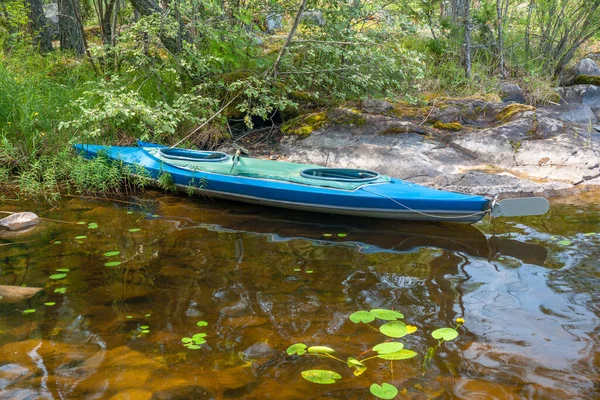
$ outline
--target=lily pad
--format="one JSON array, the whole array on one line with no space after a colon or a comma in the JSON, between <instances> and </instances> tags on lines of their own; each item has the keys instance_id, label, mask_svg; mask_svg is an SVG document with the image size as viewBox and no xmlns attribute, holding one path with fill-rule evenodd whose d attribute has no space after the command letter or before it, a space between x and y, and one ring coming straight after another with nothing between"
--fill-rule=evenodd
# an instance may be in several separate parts
<instances>
[{"instance_id":1,"label":"lily pad","mask_svg":"<svg viewBox=\"0 0 600 400\"><path fill-rule=\"evenodd\" d=\"M398 338L402 337L408 334L408 331L405 323L401 321L390 321L379 328L380 332L389 337Z\"/></svg>"},{"instance_id":2,"label":"lily pad","mask_svg":"<svg viewBox=\"0 0 600 400\"><path fill-rule=\"evenodd\" d=\"M374 317L382 320L391 321L392 321L405 318L403 314L397 311L384 309L374 309L370 310L370 312Z\"/></svg>"},{"instance_id":3,"label":"lily pad","mask_svg":"<svg viewBox=\"0 0 600 400\"><path fill-rule=\"evenodd\" d=\"M58 272L68 272L71 270L67 268L59 268L55 270Z\"/></svg>"},{"instance_id":4,"label":"lily pad","mask_svg":"<svg viewBox=\"0 0 600 400\"><path fill-rule=\"evenodd\" d=\"M88 222L82 221L77 222L78 225L84 225Z\"/></svg>"},{"instance_id":5,"label":"lily pad","mask_svg":"<svg viewBox=\"0 0 600 400\"><path fill-rule=\"evenodd\" d=\"M388 360L401 360L413 358L413 357L417 356L417 353L411 350L403 349L396 352L387 354L379 354L377 357L381 359Z\"/></svg>"},{"instance_id":6,"label":"lily pad","mask_svg":"<svg viewBox=\"0 0 600 400\"><path fill-rule=\"evenodd\" d=\"M338 233L337 236L341 238L345 237L348 235L344 233Z\"/></svg>"},{"instance_id":7,"label":"lily pad","mask_svg":"<svg viewBox=\"0 0 600 400\"><path fill-rule=\"evenodd\" d=\"M133 233L136 232L137 232L141 230L140 228L132 228L127 231Z\"/></svg>"},{"instance_id":8,"label":"lily pad","mask_svg":"<svg viewBox=\"0 0 600 400\"><path fill-rule=\"evenodd\" d=\"M573 243L570 240L566 239L564 240L558 241L557 244L564 246L569 246Z\"/></svg>"},{"instance_id":9,"label":"lily pad","mask_svg":"<svg viewBox=\"0 0 600 400\"><path fill-rule=\"evenodd\" d=\"M387 343L382 343L377 345L373 347L373 351L374 351L381 355L382 354L387 354L394 353L404 348L404 344L403 343L395 342L385 342Z\"/></svg>"},{"instance_id":10,"label":"lily pad","mask_svg":"<svg viewBox=\"0 0 600 400\"><path fill-rule=\"evenodd\" d=\"M329 233L325 233L321 235L324 237L329 237L333 236L333 235Z\"/></svg>"},{"instance_id":11,"label":"lily pad","mask_svg":"<svg viewBox=\"0 0 600 400\"><path fill-rule=\"evenodd\" d=\"M296 354L301 355L306 353L307 346L305 344L301 343L297 343L288 347L286 351L288 355L291 355Z\"/></svg>"},{"instance_id":12,"label":"lily pad","mask_svg":"<svg viewBox=\"0 0 600 400\"><path fill-rule=\"evenodd\" d=\"M335 350L329 347L325 346L312 346L308 348L308 352L311 354L331 354L335 353Z\"/></svg>"},{"instance_id":13,"label":"lily pad","mask_svg":"<svg viewBox=\"0 0 600 400\"><path fill-rule=\"evenodd\" d=\"M94 222L88 224L88 229L96 229L98 228L98 224Z\"/></svg>"},{"instance_id":14,"label":"lily pad","mask_svg":"<svg viewBox=\"0 0 600 400\"><path fill-rule=\"evenodd\" d=\"M385 382L381 385L374 383L370 387L370 392L375 396L382 399L392 399L396 397L398 393L398 389L394 386Z\"/></svg>"},{"instance_id":15,"label":"lily pad","mask_svg":"<svg viewBox=\"0 0 600 400\"><path fill-rule=\"evenodd\" d=\"M193 341L190 337L183 337L181 340L181 342L185 344L190 343L194 342Z\"/></svg>"},{"instance_id":16,"label":"lily pad","mask_svg":"<svg viewBox=\"0 0 600 400\"><path fill-rule=\"evenodd\" d=\"M27 314L35 313L36 311L36 309L27 309L23 311L22 310L22 314L26 315Z\"/></svg>"},{"instance_id":17,"label":"lily pad","mask_svg":"<svg viewBox=\"0 0 600 400\"><path fill-rule=\"evenodd\" d=\"M204 321L198 321L196 325L200 327L208 326L208 322Z\"/></svg>"},{"instance_id":18,"label":"lily pad","mask_svg":"<svg viewBox=\"0 0 600 400\"><path fill-rule=\"evenodd\" d=\"M189 349L196 350L201 348L201 346L192 344L190 344L185 346Z\"/></svg>"},{"instance_id":19,"label":"lily pad","mask_svg":"<svg viewBox=\"0 0 600 400\"><path fill-rule=\"evenodd\" d=\"M63 294L66 292L67 288L63 287L59 288L55 288L54 290L54 293L58 293Z\"/></svg>"},{"instance_id":20,"label":"lily pad","mask_svg":"<svg viewBox=\"0 0 600 400\"><path fill-rule=\"evenodd\" d=\"M361 362L355 358L350 356L347 360L347 365L356 369L352 372L355 376L359 376L367 370L367 367Z\"/></svg>"},{"instance_id":21,"label":"lily pad","mask_svg":"<svg viewBox=\"0 0 600 400\"><path fill-rule=\"evenodd\" d=\"M375 318L370 312L366 311L362 310L364 311L357 311L353 313L349 316L349 319L353 322L357 324L360 323L369 323L375 320Z\"/></svg>"},{"instance_id":22,"label":"lily pad","mask_svg":"<svg viewBox=\"0 0 600 400\"><path fill-rule=\"evenodd\" d=\"M142 333L147 333L151 332L147 329L145 329L140 332Z\"/></svg>"},{"instance_id":23,"label":"lily pad","mask_svg":"<svg viewBox=\"0 0 600 400\"><path fill-rule=\"evenodd\" d=\"M59 241L55 241L54 244L60 244L63 242Z\"/></svg>"},{"instance_id":24,"label":"lily pad","mask_svg":"<svg viewBox=\"0 0 600 400\"><path fill-rule=\"evenodd\" d=\"M49 276L50 279L56 280L61 279L67 276L67 274L65 273L60 273L58 274L54 274Z\"/></svg>"},{"instance_id":25,"label":"lily pad","mask_svg":"<svg viewBox=\"0 0 600 400\"><path fill-rule=\"evenodd\" d=\"M457 336L458 338L458 333L455 329L445 327L447 328L443 328L437 329L431 333L431 336L435 339L439 340L441 339L445 341L449 341L454 340Z\"/></svg>"},{"instance_id":26,"label":"lily pad","mask_svg":"<svg viewBox=\"0 0 600 400\"><path fill-rule=\"evenodd\" d=\"M144 330L145 329L149 329L149 326L143 325L144 326L140 326L140 329Z\"/></svg>"},{"instance_id":27,"label":"lily pad","mask_svg":"<svg viewBox=\"0 0 600 400\"><path fill-rule=\"evenodd\" d=\"M44 305L47 306L53 306L57 303L55 302L45 302Z\"/></svg>"},{"instance_id":28,"label":"lily pad","mask_svg":"<svg viewBox=\"0 0 600 400\"><path fill-rule=\"evenodd\" d=\"M587 237L591 236L595 235L598 233L594 232L589 232L582 235Z\"/></svg>"},{"instance_id":29,"label":"lily pad","mask_svg":"<svg viewBox=\"0 0 600 400\"><path fill-rule=\"evenodd\" d=\"M120 265L122 263L119 261L111 261L113 262L108 262L104 264L107 267L112 267Z\"/></svg>"},{"instance_id":30,"label":"lily pad","mask_svg":"<svg viewBox=\"0 0 600 400\"><path fill-rule=\"evenodd\" d=\"M301 372L302 377L307 380L314 383L321 384L332 384L337 382L335 381L343 378L339 374L333 371L327 370L307 370Z\"/></svg>"},{"instance_id":31,"label":"lily pad","mask_svg":"<svg viewBox=\"0 0 600 400\"><path fill-rule=\"evenodd\" d=\"M82 236L77 236L73 239L80 240L85 239L88 237L85 235L80 235Z\"/></svg>"},{"instance_id":32,"label":"lily pad","mask_svg":"<svg viewBox=\"0 0 600 400\"><path fill-rule=\"evenodd\" d=\"M115 256L120 254L120 251L109 251L111 252L107 252L103 254L104 256L109 257Z\"/></svg>"}]
</instances>

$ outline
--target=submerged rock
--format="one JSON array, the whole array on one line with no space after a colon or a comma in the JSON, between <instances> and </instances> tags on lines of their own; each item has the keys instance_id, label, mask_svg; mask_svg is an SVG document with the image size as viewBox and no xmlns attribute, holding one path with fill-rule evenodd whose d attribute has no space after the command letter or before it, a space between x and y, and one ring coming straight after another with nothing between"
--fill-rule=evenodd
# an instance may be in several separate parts
<instances>
[{"instance_id":1,"label":"submerged rock","mask_svg":"<svg viewBox=\"0 0 600 400\"><path fill-rule=\"evenodd\" d=\"M14 213L7 217L0 219L0 229L15 231L23 230L31 227L37 225L40 221L39 217L35 213L29 212L20 212L18 213Z\"/></svg>"},{"instance_id":2,"label":"submerged rock","mask_svg":"<svg viewBox=\"0 0 600 400\"><path fill-rule=\"evenodd\" d=\"M34 296L39 292L43 290L42 288L32 287L11 286L7 285L0 285L0 303L17 303L21 301L26 300Z\"/></svg>"}]
</instances>

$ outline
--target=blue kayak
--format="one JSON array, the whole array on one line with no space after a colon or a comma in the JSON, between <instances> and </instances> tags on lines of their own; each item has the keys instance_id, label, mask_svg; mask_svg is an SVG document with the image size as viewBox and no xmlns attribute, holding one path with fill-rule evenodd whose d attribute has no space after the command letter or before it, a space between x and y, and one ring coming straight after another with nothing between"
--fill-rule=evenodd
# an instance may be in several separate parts
<instances>
[{"instance_id":1,"label":"blue kayak","mask_svg":"<svg viewBox=\"0 0 600 400\"><path fill-rule=\"evenodd\" d=\"M137 147L107 146L88 144L78 144L73 147L88 160L102 155L112 160L119 160L125 164L144 168L152 179L158 179L161 174L169 174L177 188L183 191L193 190L205 196L298 210L365 217L407 220L427 220L474 223L490 212L492 199L485 197L438 190L381 175L374 171L339 168L326 168L316 165L300 164L228 155L224 153L173 148L139 141Z\"/></svg>"}]
</instances>

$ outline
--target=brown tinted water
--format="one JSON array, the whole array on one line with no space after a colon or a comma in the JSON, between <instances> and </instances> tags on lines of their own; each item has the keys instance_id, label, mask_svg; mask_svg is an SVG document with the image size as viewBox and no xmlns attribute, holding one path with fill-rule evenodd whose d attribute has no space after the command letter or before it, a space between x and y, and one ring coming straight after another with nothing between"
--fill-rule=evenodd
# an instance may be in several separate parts
<instances>
[{"instance_id":1,"label":"brown tinted water","mask_svg":"<svg viewBox=\"0 0 600 400\"><path fill-rule=\"evenodd\" d=\"M30 232L20 236L0 238L0 285L24 285L45 288L33 299L9 303L0 299L0 399L371 399L370 384L389 382L401 391L397 398L420 399L585 399L599 396L598 368L600 364L598 290L600 279L600 233L600 208L592 203L577 206L555 205L545 217L487 221L471 226L372 221L297 213L229 203L152 193L128 203L68 198L54 208L43 205L4 203L2 210L31 210L49 219ZM334 347L339 358L355 357L387 339L380 332L347 319L352 312L377 308L395 309L404 313L405 321L419 330L398 340L419 354L415 358L392 362L375 359L365 362L368 370L357 378L346 365L325 357L286 355L287 347L297 342ZM458 316L466 320L458 338L441 346L428 368L423 369L423 356L436 342L429 334L439 327L452 326ZM343 377L334 384L320 385L303 380L300 372L312 369L334 370ZM182 338L205 332L207 341L196 350L183 347ZM59 269L69 269L63 279L49 279ZM109 251L120 251L117 256L104 256Z\"/></svg>"}]
</instances>

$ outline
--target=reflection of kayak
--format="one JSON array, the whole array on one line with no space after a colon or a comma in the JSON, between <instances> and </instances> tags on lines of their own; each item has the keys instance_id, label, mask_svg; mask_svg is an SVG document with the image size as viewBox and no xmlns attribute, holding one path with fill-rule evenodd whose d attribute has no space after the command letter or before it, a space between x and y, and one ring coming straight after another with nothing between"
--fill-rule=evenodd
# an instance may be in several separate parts
<instances>
[{"instance_id":1,"label":"reflection of kayak","mask_svg":"<svg viewBox=\"0 0 600 400\"><path fill-rule=\"evenodd\" d=\"M486 197L438 190L381 175L373 171L341 168L324 168L319 166L239 157L239 153L232 157L224 153L170 148L140 141L137 147L102 146L85 144L75 145L76 149L90 159L102 153L110 159L119 160L126 164L144 167L152 178L157 179L163 174L169 174L179 190L192 190L208 196L290 209L365 217L412 220L427 220L474 223L490 212L495 215L503 215L502 207L492 208L492 201ZM533 207L520 207L528 213L524 214L513 206L505 215L530 215Z\"/></svg>"},{"instance_id":2,"label":"reflection of kayak","mask_svg":"<svg viewBox=\"0 0 600 400\"><path fill-rule=\"evenodd\" d=\"M489 259L499 256L510 256L528 263L543 265L546 257L546 249L540 245L520 242L496 237L487 238L481 231L470 225L444 224L428 222L399 222L361 218L349 220L339 216L294 212L234 203L219 204L212 202L206 202L201 205L178 202L171 205L167 197L158 196L167 201L159 201L160 213L164 218L178 221L182 229L202 228L215 231L242 232L269 236L272 241L286 241L296 239L311 240L315 245L330 246L348 246L365 253L388 252L400 253L411 252L424 247L443 249Z\"/></svg>"}]
</instances>

